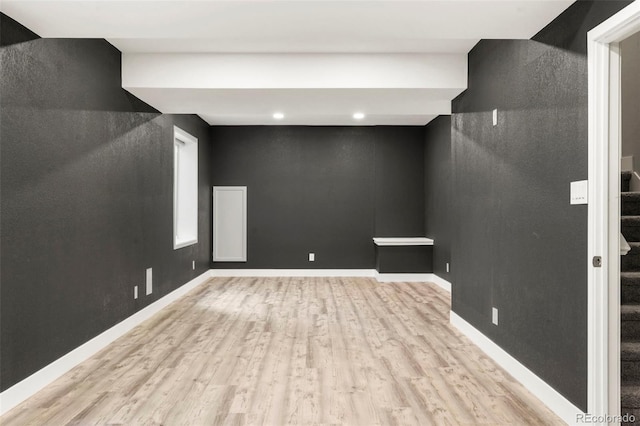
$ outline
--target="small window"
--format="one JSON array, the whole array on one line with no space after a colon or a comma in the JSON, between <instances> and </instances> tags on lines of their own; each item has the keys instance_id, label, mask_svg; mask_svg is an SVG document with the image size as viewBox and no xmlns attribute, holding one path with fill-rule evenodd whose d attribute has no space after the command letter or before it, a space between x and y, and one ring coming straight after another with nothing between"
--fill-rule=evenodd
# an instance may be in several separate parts
<instances>
[{"instance_id":1,"label":"small window","mask_svg":"<svg viewBox=\"0 0 640 426\"><path fill-rule=\"evenodd\" d=\"M174 129L174 250L197 243L198 239L198 139L175 126Z\"/></svg>"}]
</instances>

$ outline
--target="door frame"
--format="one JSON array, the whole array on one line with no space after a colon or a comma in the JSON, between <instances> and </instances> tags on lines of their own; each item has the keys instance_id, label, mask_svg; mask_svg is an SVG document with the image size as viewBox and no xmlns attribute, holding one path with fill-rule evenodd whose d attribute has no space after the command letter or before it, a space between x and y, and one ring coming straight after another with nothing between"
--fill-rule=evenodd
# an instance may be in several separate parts
<instances>
[{"instance_id":1,"label":"door frame","mask_svg":"<svg viewBox=\"0 0 640 426\"><path fill-rule=\"evenodd\" d=\"M616 416L620 414L620 239L620 194L621 106L620 99L621 87L620 68L621 62L619 42L640 30L640 1L636 1L587 33L588 65L588 178L589 182L588 217L588 399L588 414ZM595 267L592 263L594 256L602 256L602 267Z\"/></svg>"}]
</instances>

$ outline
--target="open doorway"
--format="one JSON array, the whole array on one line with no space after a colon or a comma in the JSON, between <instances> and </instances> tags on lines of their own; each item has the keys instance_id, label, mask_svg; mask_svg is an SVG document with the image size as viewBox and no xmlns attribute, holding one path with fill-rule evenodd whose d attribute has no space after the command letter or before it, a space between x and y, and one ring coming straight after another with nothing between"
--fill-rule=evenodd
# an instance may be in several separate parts
<instances>
[{"instance_id":1,"label":"open doorway","mask_svg":"<svg viewBox=\"0 0 640 426\"><path fill-rule=\"evenodd\" d=\"M636 419L640 419L640 77L640 31L619 42L619 49L621 60L620 74L621 136L621 169L622 177L620 199L621 212L620 307L621 314L620 321L620 386L621 414L633 414Z\"/></svg>"},{"instance_id":2,"label":"open doorway","mask_svg":"<svg viewBox=\"0 0 640 426\"><path fill-rule=\"evenodd\" d=\"M589 95L589 191L588 226L588 412L595 415L619 415L621 398L620 325L621 304L620 299L621 203L622 111L622 66L621 43L640 31L640 2L635 2L588 33Z\"/></svg>"}]
</instances>

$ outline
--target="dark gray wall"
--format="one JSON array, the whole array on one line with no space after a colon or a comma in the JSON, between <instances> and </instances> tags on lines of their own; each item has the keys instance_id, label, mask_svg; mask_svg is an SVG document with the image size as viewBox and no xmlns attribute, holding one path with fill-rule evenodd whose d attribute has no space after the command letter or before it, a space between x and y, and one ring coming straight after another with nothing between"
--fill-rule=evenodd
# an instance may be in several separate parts
<instances>
[{"instance_id":1,"label":"dark gray wall","mask_svg":"<svg viewBox=\"0 0 640 426\"><path fill-rule=\"evenodd\" d=\"M248 261L244 263L213 263L214 268L374 268L375 256L372 236L424 236L423 210L424 194L422 127L314 127L292 126L212 127L213 154L212 173L214 185L248 185ZM308 262L308 252L316 252L316 262Z\"/></svg>"},{"instance_id":2,"label":"dark gray wall","mask_svg":"<svg viewBox=\"0 0 640 426\"><path fill-rule=\"evenodd\" d=\"M451 243L452 227L451 204L453 187L451 179L451 116L439 116L428 124L425 129L424 136L425 151L424 160L425 190L425 231L427 237L434 239L433 256L433 272L447 281L451 281L451 275L446 270L446 263L451 263Z\"/></svg>"},{"instance_id":3,"label":"dark gray wall","mask_svg":"<svg viewBox=\"0 0 640 426\"><path fill-rule=\"evenodd\" d=\"M375 143L375 172L374 179L375 205L373 211L375 215L375 237L405 237L424 236L424 198L423 127L391 127L377 126L369 129L370 133L369 139Z\"/></svg>"},{"instance_id":4,"label":"dark gray wall","mask_svg":"<svg viewBox=\"0 0 640 426\"><path fill-rule=\"evenodd\" d=\"M6 15L0 12L0 46L6 46L29 41L40 38L37 34Z\"/></svg>"},{"instance_id":5,"label":"dark gray wall","mask_svg":"<svg viewBox=\"0 0 640 426\"><path fill-rule=\"evenodd\" d=\"M161 115L122 89L120 79L120 52L103 40L80 40L37 39L25 42L26 29L1 14L3 45L0 52L1 137L1 243L0 298L2 391L208 269L211 249L211 207L209 126L197 117ZM174 123L199 138L199 216L199 244L174 251L172 243L173 216L173 153L172 128ZM154 291L151 296L143 296L146 267L153 267ZM133 285L139 285L140 299L133 300ZM196 260L196 271L191 270L191 260Z\"/></svg>"},{"instance_id":6,"label":"dark gray wall","mask_svg":"<svg viewBox=\"0 0 640 426\"><path fill-rule=\"evenodd\" d=\"M469 89L453 101L452 136L454 225L452 247L453 310L503 348L580 408L586 410L587 375L587 206L569 206L570 182L587 178L587 87L586 32L629 2L579 2L573 5L531 41L483 40L469 53ZM499 327L491 324L491 307L499 308ZM498 108L499 126L492 127L491 111Z\"/></svg>"}]
</instances>

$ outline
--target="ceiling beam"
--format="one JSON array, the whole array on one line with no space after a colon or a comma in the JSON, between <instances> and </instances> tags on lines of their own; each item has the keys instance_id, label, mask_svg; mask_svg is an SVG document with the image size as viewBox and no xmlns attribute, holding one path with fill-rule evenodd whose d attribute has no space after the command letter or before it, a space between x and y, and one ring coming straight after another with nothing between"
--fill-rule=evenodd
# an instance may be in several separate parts
<instances>
[{"instance_id":1,"label":"ceiling beam","mask_svg":"<svg viewBox=\"0 0 640 426\"><path fill-rule=\"evenodd\" d=\"M180 53L147 54L124 53L122 65L122 87L199 88L252 89L299 88L303 89L320 88L398 88L429 89L464 89L467 85L467 57L463 54L243 54Z\"/></svg>"}]
</instances>

